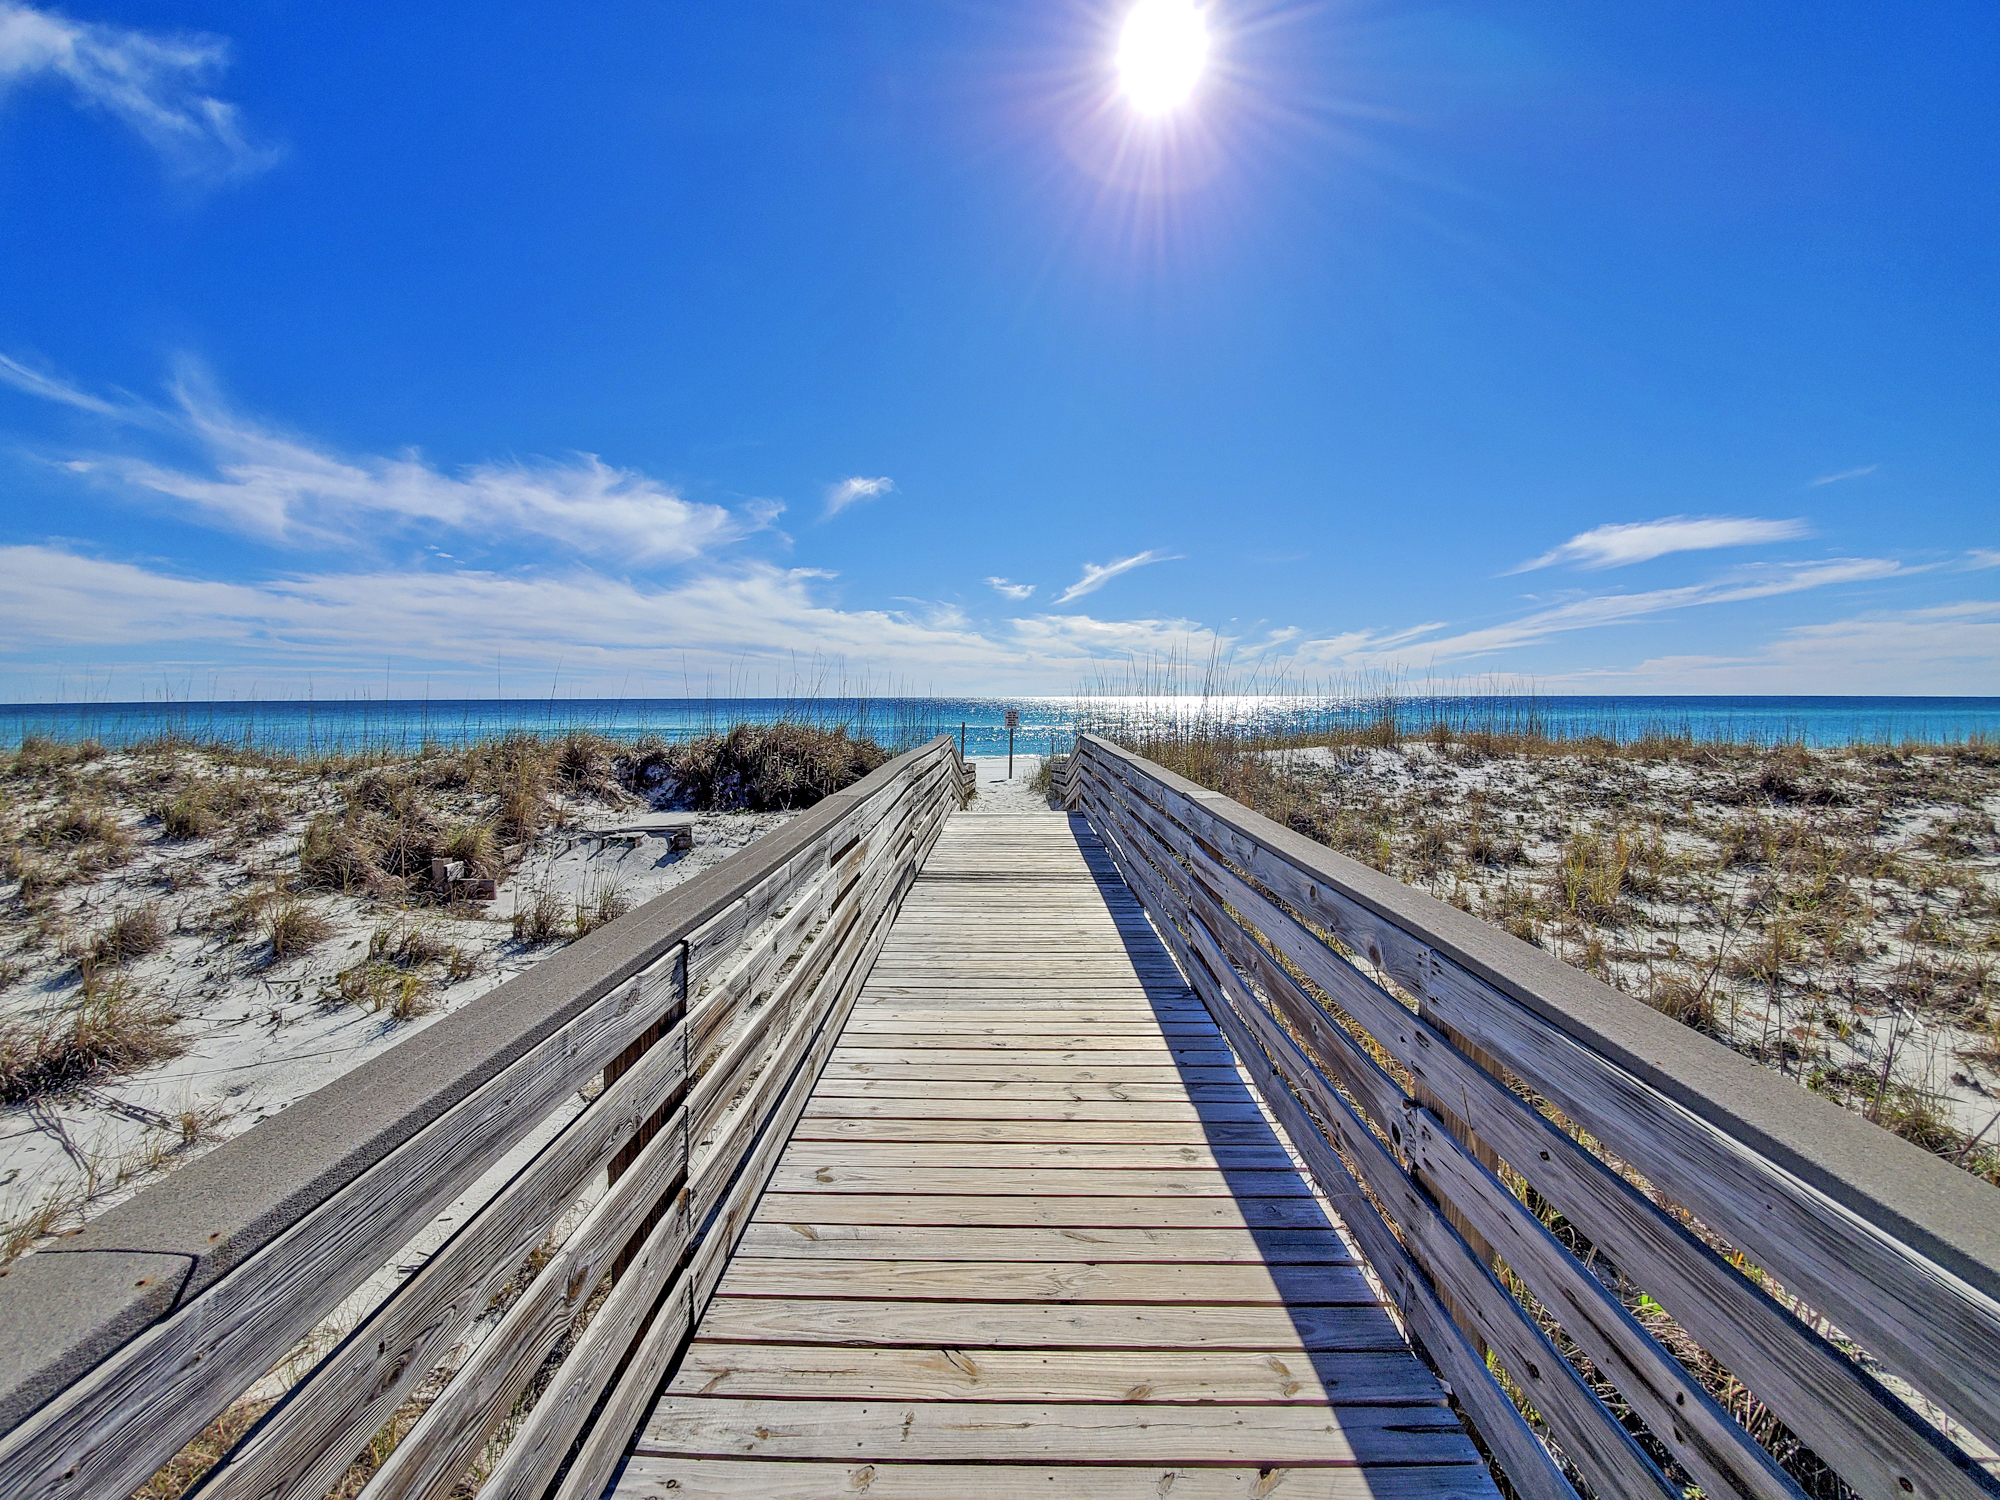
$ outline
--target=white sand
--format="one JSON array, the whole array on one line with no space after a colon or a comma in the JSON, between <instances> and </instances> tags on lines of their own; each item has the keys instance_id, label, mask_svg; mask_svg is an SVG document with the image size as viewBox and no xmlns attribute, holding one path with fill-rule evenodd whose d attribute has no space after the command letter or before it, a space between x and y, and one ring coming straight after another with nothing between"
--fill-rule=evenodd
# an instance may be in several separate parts
<instances>
[{"instance_id":1,"label":"white sand","mask_svg":"<svg viewBox=\"0 0 2000 1500\"><path fill-rule=\"evenodd\" d=\"M321 894L304 898L334 925L334 934L302 957L272 964L261 941L227 941L205 917L234 893L294 863L301 818L253 847L224 850L217 841L168 842L133 818L137 852L130 862L55 898L74 931L101 928L112 912L154 898L175 929L162 951L127 965L127 978L177 1011L181 1057L0 1111L0 1225L19 1226L47 1204L60 1205L53 1227L70 1229L190 1159L374 1057L560 949L557 943L524 947L510 935L514 911L547 889L570 903L610 887L634 907L722 861L788 818L790 814L701 814L692 851L670 853L661 839L628 849L589 838L586 828L616 823L618 815L598 805L577 804L565 819L579 826L543 835L482 916L398 909L359 897ZM367 959L371 934L397 922L415 922L474 956L476 972L453 984L432 966L428 1013L407 1020L338 999L336 975ZM77 974L52 945L23 946L30 971L0 992L0 1016L32 1021L75 1002ZM169 867L176 884L160 894Z\"/></svg>"}]
</instances>

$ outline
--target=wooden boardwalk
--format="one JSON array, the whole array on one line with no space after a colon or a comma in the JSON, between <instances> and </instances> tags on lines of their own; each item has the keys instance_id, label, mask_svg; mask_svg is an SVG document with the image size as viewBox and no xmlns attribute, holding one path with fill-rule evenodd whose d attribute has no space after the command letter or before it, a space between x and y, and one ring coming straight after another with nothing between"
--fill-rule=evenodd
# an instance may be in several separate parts
<instances>
[{"instance_id":1,"label":"wooden boardwalk","mask_svg":"<svg viewBox=\"0 0 2000 1500\"><path fill-rule=\"evenodd\" d=\"M1437 1382L1412 1353L1217 1032L1083 819L1057 814L955 814L915 884L678 1372L645 1421L616 1493L627 1498L1040 1495L1063 1497L1474 1497L1496 1493Z\"/></svg>"}]
</instances>

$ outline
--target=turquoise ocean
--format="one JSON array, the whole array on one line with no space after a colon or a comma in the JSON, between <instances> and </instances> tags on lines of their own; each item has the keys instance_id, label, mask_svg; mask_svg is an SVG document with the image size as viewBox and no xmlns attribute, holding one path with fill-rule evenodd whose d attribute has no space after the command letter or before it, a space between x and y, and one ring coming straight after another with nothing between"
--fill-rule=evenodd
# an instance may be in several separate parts
<instances>
[{"instance_id":1,"label":"turquoise ocean","mask_svg":"<svg viewBox=\"0 0 2000 1500\"><path fill-rule=\"evenodd\" d=\"M963 734L970 755L1007 752L1006 712L1019 714L1014 748L1025 755L1064 749L1079 729L1214 721L1261 733L1305 733L1393 716L1411 732L1442 720L1459 727L1538 728L1552 735L1598 734L1624 740L1659 732L1714 739L1830 745L2000 737L2000 697L1550 696L1497 695L1322 698L1288 696L1195 697L519 699L43 703L0 705L0 745L12 747L29 735L121 745L172 735L292 752L361 752L461 743L511 731L558 733L578 727L621 738L697 736L738 723L793 717L849 727L889 745L904 746L939 733Z\"/></svg>"}]
</instances>

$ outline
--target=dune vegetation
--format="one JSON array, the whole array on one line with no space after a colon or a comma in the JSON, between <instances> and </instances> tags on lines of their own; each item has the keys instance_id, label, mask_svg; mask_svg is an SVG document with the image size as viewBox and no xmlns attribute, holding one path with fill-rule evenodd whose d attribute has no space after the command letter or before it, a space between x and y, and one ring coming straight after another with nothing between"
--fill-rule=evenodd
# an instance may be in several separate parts
<instances>
[{"instance_id":1,"label":"dune vegetation","mask_svg":"<svg viewBox=\"0 0 2000 1500\"><path fill-rule=\"evenodd\" d=\"M467 1001L561 944L576 940L886 761L889 752L840 725L784 721L731 728L688 741L623 740L588 731L507 736L411 751L300 755L172 737L119 747L30 737L0 760L0 1105L26 1112L0 1196L0 1259L205 1143L232 1133L326 1078L293 1062L307 1050L337 1048L347 1067L387 1045L403 1024ZM614 859L582 834L626 815L673 807L701 815L699 846L685 856ZM466 885L439 890L432 861L456 861L467 881L497 880L498 900L472 901Z\"/></svg>"},{"instance_id":2,"label":"dune vegetation","mask_svg":"<svg viewBox=\"0 0 2000 1500\"><path fill-rule=\"evenodd\" d=\"M2000 742L1826 747L1697 739L1689 733L1557 736L1531 725L1434 724L1416 730L1387 710L1373 721L1288 738L1262 737L1212 725L1114 731L1129 747L1328 846L1475 914L1992 1182L2000 1175Z\"/></svg>"}]
</instances>

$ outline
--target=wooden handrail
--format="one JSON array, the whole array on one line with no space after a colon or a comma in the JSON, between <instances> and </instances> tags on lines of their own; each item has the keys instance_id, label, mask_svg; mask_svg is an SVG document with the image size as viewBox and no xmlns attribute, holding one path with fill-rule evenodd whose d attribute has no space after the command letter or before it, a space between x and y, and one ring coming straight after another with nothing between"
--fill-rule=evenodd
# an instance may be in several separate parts
<instances>
[{"instance_id":1,"label":"wooden handrail","mask_svg":"<svg viewBox=\"0 0 2000 1500\"><path fill-rule=\"evenodd\" d=\"M1496 1457L1523 1493L1569 1492L1483 1362L1488 1351L1541 1418L1560 1453L1599 1495L1675 1494L1679 1489L1547 1337L1559 1327L1673 1460L1711 1495L1799 1496L1799 1487L1651 1333L1498 1174L1504 1168L1562 1215L1631 1286L1641 1289L1862 1495L1991 1497L2000 1480L1796 1313L1802 1303L1987 1444L2000 1446L2000 1201L1988 1185L1745 1060L1538 950L1095 736L1083 735L1055 785L1090 820L1246 1064L1268 1075L1267 1093ZM1717 1251L1654 1194L1718 1237L1751 1273Z\"/></svg>"},{"instance_id":2,"label":"wooden handrail","mask_svg":"<svg viewBox=\"0 0 2000 1500\"><path fill-rule=\"evenodd\" d=\"M203 1496L323 1495L494 1299L531 1271L502 1315L366 1487L370 1498L447 1493L563 1335L610 1280L548 1391L528 1410L483 1494L596 1494L627 1443L641 1403L702 1307L907 887L949 811L970 795L968 769L943 735L834 795L737 855L580 941L0 1276L0 1495L120 1497L136 1489L469 1187L492 1190L453 1234L284 1396L201 1482ZM502 1181L490 1169L538 1131L550 1137ZM583 1216L544 1264L530 1260L560 1218ZM566 1104L603 1072L604 1090L571 1119ZM590 1181L610 1169L610 1187L584 1209Z\"/></svg>"}]
</instances>

